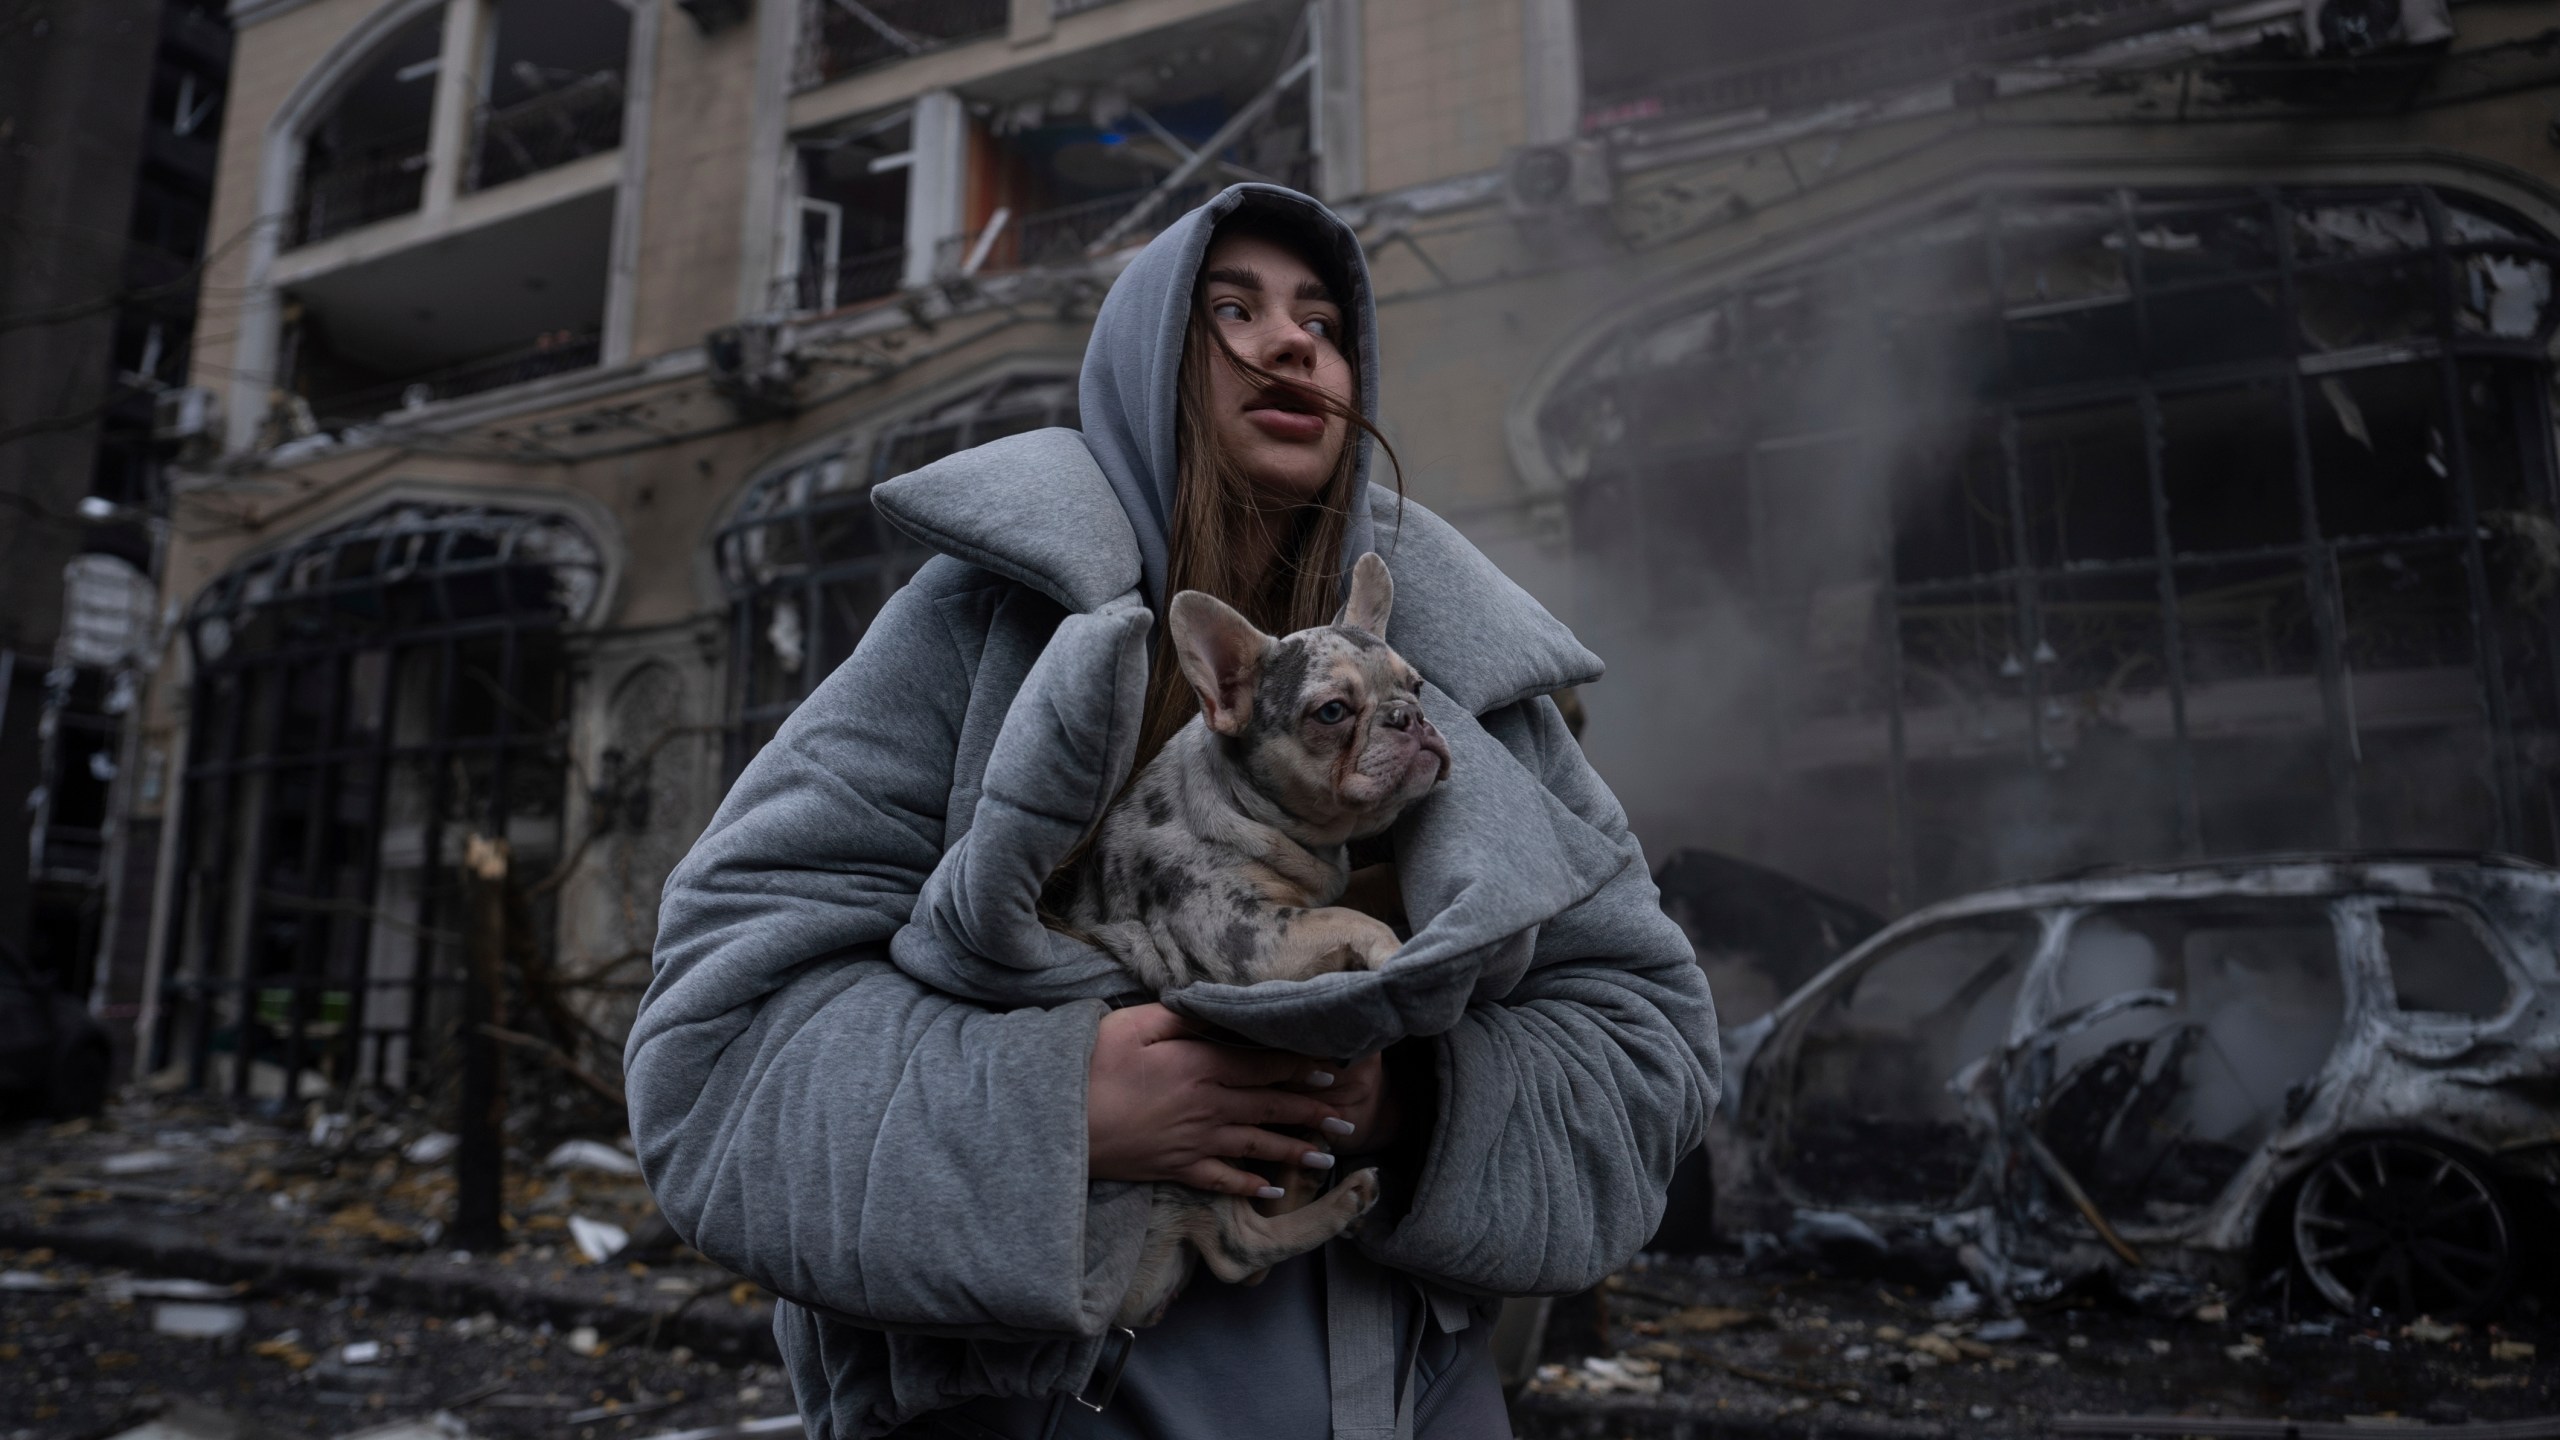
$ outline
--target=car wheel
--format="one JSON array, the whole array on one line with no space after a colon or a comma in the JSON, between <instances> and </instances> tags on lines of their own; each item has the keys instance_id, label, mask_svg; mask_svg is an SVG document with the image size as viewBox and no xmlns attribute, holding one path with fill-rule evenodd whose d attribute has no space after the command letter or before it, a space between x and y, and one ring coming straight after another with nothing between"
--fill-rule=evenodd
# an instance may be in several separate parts
<instances>
[{"instance_id":1,"label":"car wheel","mask_svg":"<svg viewBox=\"0 0 2560 1440\"><path fill-rule=\"evenodd\" d=\"M2485 1312L2506 1294L2516 1263L2516 1236L2507 1204L2479 1161L2450 1147L2415 1137L2386 1136L2352 1141L2323 1158L2305 1176L2295 1199L2291 1226L2295 1258L2314 1287L2337 1309L2360 1318L2370 1315L2461 1317Z\"/></svg>"},{"instance_id":2,"label":"car wheel","mask_svg":"<svg viewBox=\"0 0 2560 1440\"><path fill-rule=\"evenodd\" d=\"M104 1108L112 1063L109 1050L103 1045L88 1043L71 1046L59 1057L47 1088L47 1109L56 1119L69 1119L97 1114Z\"/></svg>"}]
</instances>

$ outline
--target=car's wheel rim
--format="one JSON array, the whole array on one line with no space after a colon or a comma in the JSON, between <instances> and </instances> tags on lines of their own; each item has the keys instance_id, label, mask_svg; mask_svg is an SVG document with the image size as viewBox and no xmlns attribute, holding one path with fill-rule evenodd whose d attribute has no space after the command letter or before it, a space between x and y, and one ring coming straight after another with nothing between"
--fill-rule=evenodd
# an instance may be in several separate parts
<instances>
[{"instance_id":1,"label":"car's wheel rim","mask_svg":"<svg viewBox=\"0 0 2560 1440\"><path fill-rule=\"evenodd\" d=\"M2295 1252L2307 1276L2331 1304L2352 1315L2462 1315L2482 1309L2503 1291L2511 1270L2512 1244L2506 1216L2494 1189L2471 1165L2442 1149L2414 1140L2382 1139L2353 1144L2324 1160L2306 1177L2296 1203L2293 1225Z\"/></svg>"}]
</instances>

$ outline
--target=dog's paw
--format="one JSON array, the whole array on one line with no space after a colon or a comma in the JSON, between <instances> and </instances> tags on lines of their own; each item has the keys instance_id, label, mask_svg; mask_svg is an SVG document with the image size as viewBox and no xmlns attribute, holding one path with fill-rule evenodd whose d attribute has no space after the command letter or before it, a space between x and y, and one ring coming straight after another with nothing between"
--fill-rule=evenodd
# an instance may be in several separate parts
<instances>
[{"instance_id":1,"label":"dog's paw","mask_svg":"<svg viewBox=\"0 0 2560 1440\"><path fill-rule=\"evenodd\" d=\"M1335 1193L1347 1195L1353 1218L1365 1215L1375 1206L1382 1194L1380 1171L1372 1165L1355 1171L1336 1184Z\"/></svg>"}]
</instances>

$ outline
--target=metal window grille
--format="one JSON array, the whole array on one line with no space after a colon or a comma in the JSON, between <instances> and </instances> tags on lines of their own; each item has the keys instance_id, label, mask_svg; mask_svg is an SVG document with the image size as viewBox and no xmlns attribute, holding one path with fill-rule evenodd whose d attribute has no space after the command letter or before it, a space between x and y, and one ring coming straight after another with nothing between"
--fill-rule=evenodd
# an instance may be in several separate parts
<instances>
[{"instance_id":1,"label":"metal window grille","mask_svg":"<svg viewBox=\"0 0 2560 1440\"><path fill-rule=\"evenodd\" d=\"M725 753L727 774L733 778L799 704L846 657L883 604L925 561L927 553L877 518L869 492L872 485L978 444L1040 427L1077 425L1076 381L1071 375L1015 376L888 428L872 442L868 461L846 449L805 461L751 482L732 519L716 538L716 553L732 607L731 701Z\"/></svg>"},{"instance_id":2,"label":"metal window grille","mask_svg":"<svg viewBox=\"0 0 2560 1440\"><path fill-rule=\"evenodd\" d=\"M1848 771L1883 762L1895 904L2048 865L2291 848L2415 844L2559 853L2560 534L2547 397L2558 247L2511 214L2429 187L2348 190L2038 192L1996 195L1630 326L1541 412L1545 446L1575 487L1575 534L1657 610L1729 603L1791 655L1783 700L1762 706L1770 749ZM1914 819L2004 787L2047 816L2050 847L2033 856L1964 858L1969 839ZM2460 763L2431 772L2381 713L2427 714L2439 735L2462 733ZM2226 797L2281 781L2299 800L2242 815Z\"/></svg>"},{"instance_id":3,"label":"metal window grille","mask_svg":"<svg viewBox=\"0 0 2560 1440\"><path fill-rule=\"evenodd\" d=\"M504 834L532 866L557 861L566 776L566 685L561 631L589 617L600 591L600 552L585 531L557 515L458 505L400 503L233 570L198 597L184 623L195 661L172 916L163 957L163 1022L151 1043L155 1068L178 1056L194 1089L217 1077L229 1094L290 1104L315 1072L331 1085L419 1089L449 1072L461 976L456 866L467 834Z\"/></svg>"}]
</instances>

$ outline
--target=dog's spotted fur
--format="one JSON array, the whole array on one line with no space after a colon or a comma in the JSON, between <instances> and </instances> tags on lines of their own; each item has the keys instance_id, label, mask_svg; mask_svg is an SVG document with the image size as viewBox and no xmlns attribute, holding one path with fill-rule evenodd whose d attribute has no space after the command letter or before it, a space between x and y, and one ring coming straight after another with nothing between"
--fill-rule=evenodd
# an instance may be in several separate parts
<instances>
[{"instance_id":1,"label":"dog's spotted fur","mask_svg":"<svg viewBox=\"0 0 2560 1440\"><path fill-rule=\"evenodd\" d=\"M1367 554L1356 564L1350 599L1334 623L1273 640L1213 597L1185 591L1168 606L1173 647L1203 711L1172 739L1107 814L1077 877L1063 919L1112 954L1156 994L1200 981L1240 984L1302 980L1331 971L1382 966L1400 943L1386 923L1336 904L1348 880L1346 845L1381 832L1448 773L1447 745L1421 713L1419 675L1383 641L1393 588L1383 561ZM1244 1279L1329 1241L1364 1213L1378 1196L1375 1173L1363 1169L1316 1199L1292 1194L1265 1209L1175 1185L1158 1185L1140 1274L1120 1312L1123 1324L1153 1323L1203 1256L1221 1279Z\"/></svg>"}]
</instances>

